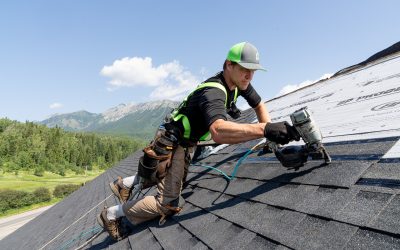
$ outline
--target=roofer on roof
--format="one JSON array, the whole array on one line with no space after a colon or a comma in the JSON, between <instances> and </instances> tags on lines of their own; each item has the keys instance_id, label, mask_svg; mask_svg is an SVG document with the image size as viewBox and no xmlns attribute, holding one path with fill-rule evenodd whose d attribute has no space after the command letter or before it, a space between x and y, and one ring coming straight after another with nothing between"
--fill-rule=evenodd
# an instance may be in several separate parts
<instances>
[{"instance_id":1,"label":"roofer on roof","mask_svg":"<svg viewBox=\"0 0 400 250\"><path fill-rule=\"evenodd\" d=\"M199 85L172 113L169 119L161 126L151 144L143 150L145 155L139 160L138 175L124 178L120 177L110 185L112 190L123 204L104 209L98 216L98 223L105 228L113 239L117 240L121 239L120 218L125 215L131 223L135 225L161 216L161 220L180 211L183 205L181 195L182 185L186 179L190 158L189 154L192 148L198 141L211 139L220 144L235 144L265 137L269 140L281 144L285 144L294 139L296 134L295 129L286 122L272 123L268 112L259 95L250 83L256 70L265 70L260 64L258 51L255 46L247 42L243 42L235 45L230 49L223 65L223 70ZM235 119L241 115L235 104L238 96L242 96L254 110L260 123L248 124L242 124L226 120L228 114ZM133 186L139 183L139 179L143 181L144 188L157 184L157 196L144 196L136 200L128 200Z\"/></svg>"}]
</instances>

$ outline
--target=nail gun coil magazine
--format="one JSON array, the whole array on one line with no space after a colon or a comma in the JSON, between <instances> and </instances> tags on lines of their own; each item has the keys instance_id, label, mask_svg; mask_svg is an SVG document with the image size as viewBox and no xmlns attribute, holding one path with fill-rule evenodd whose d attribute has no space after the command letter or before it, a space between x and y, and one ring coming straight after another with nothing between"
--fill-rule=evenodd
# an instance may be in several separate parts
<instances>
[{"instance_id":1,"label":"nail gun coil magazine","mask_svg":"<svg viewBox=\"0 0 400 250\"><path fill-rule=\"evenodd\" d=\"M320 130L307 107L304 107L289 115L293 125L298 132L305 143L305 145L301 146L292 146L278 147L274 149L275 155L284 167L297 170L301 167L306 163L309 156L314 160L324 159L326 164L331 163L331 158L322 143L322 134Z\"/></svg>"}]
</instances>

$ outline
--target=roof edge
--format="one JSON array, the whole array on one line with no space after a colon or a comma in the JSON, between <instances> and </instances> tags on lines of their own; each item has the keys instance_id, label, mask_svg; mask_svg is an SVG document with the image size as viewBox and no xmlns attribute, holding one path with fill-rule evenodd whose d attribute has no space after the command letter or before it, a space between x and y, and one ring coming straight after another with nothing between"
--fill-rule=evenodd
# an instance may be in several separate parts
<instances>
[{"instance_id":1,"label":"roof edge","mask_svg":"<svg viewBox=\"0 0 400 250\"><path fill-rule=\"evenodd\" d=\"M400 41L383 50L374 54L367 59L366 60L354 65L345 68L336 72L332 77L335 77L339 75L347 73L361 67L365 66L370 63L393 55L399 52L400 52Z\"/></svg>"}]
</instances>

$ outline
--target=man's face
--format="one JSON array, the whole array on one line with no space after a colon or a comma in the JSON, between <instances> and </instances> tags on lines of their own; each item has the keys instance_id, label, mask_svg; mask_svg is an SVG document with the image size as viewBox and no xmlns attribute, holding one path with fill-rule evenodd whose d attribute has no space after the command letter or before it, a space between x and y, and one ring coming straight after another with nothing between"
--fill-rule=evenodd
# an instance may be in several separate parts
<instances>
[{"instance_id":1,"label":"man's face","mask_svg":"<svg viewBox=\"0 0 400 250\"><path fill-rule=\"evenodd\" d=\"M243 90L247 89L248 86L253 77L255 70L250 70L243 67L238 64L231 64L231 79L234 84L241 90Z\"/></svg>"}]
</instances>

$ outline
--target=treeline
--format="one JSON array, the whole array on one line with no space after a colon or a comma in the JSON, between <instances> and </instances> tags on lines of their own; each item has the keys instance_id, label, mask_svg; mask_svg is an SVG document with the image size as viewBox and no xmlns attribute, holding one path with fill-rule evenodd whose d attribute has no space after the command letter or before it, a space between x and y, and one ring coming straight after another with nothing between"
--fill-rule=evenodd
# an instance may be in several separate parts
<instances>
[{"instance_id":1,"label":"treeline","mask_svg":"<svg viewBox=\"0 0 400 250\"><path fill-rule=\"evenodd\" d=\"M0 190L0 213L3 213L11 209L16 209L35 204L42 202L46 202L50 201L53 197L58 198L62 198L69 195L76 190L80 188L80 185L70 184L63 184L56 186L52 195L48 188L42 187L37 188L34 192L30 193L25 191L4 189L6 190Z\"/></svg>"},{"instance_id":2,"label":"treeline","mask_svg":"<svg viewBox=\"0 0 400 250\"><path fill-rule=\"evenodd\" d=\"M42 202L51 201L51 195L50 191L46 188L42 187L37 189L32 193L24 191L14 190L0 190L0 212L3 213L7 211L7 210L20 208L38 203Z\"/></svg>"},{"instance_id":3,"label":"treeline","mask_svg":"<svg viewBox=\"0 0 400 250\"><path fill-rule=\"evenodd\" d=\"M140 140L136 140L128 138L87 133L79 133L67 132L58 127L51 128L31 122L22 123L6 119L0 119L0 168L5 172L17 172L23 170L33 170L35 175L42 176L45 170L65 176L65 171L69 169L77 173L82 173L86 169L91 170L94 165L102 169L109 167L118 161L126 157L133 152L143 147L144 142Z\"/></svg>"}]
</instances>

